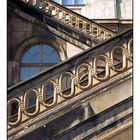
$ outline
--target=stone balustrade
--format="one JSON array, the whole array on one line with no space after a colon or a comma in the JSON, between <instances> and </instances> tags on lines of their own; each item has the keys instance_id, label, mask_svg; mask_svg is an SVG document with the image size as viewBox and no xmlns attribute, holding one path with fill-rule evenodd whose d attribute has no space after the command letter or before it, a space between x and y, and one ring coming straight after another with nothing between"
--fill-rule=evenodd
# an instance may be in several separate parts
<instances>
[{"instance_id":1,"label":"stone balustrade","mask_svg":"<svg viewBox=\"0 0 140 140\"><path fill-rule=\"evenodd\" d=\"M52 1L48 0L43 1L41 0L21 0L28 4L33 6L37 9L44 13L45 13L51 17L53 19L65 25L66 26L71 28L84 34L90 38L93 38L99 41L107 40L108 39L115 35L116 33L102 26L91 20L68 9Z\"/></svg>"},{"instance_id":2,"label":"stone balustrade","mask_svg":"<svg viewBox=\"0 0 140 140\"><path fill-rule=\"evenodd\" d=\"M48 110L62 103L62 102L66 102L70 99L75 97L83 92L90 90L102 83L105 82L119 74L123 73L132 68L132 49L133 51L132 44L133 46L132 39L132 30L129 30L114 37L100 44L95 46L95 48L91 48L84 52L74 57L51 68L47 71L45 71L34 77L26 81L24 81L8 89L8 129L11 129L16 126L27 121L32 118L37 116L43 112Z\"/></svg>"}]
</instances>

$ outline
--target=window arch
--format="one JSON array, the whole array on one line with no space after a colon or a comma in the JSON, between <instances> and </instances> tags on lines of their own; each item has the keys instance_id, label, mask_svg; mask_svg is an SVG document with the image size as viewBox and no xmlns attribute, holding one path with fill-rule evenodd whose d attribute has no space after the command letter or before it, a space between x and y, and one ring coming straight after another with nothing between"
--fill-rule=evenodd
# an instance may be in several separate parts
<instances>
[{"instance_id":1,"label":"window arch","mask_svg":"<svg viewBox=\"0 0 140 140\"><path fill-rule=\"evenodd\" d=\"M38 44L36 45L35 45L31 47L27 50L26 50L21 59L20 64L20 80L24 80L46 69L47 69L52 66L56 64L61 61L60 56L56 49L55 48L55 47L45 44Z\"/></svg>"}]
</instances>

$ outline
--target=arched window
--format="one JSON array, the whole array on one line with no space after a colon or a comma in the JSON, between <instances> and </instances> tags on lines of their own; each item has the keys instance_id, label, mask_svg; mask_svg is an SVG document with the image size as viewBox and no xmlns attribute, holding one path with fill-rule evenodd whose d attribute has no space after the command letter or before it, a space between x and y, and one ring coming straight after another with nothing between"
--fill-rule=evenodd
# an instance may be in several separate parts
<instances>
[{"instance_id":1,"label":"arched window","mask_svg":"<svg viewBox=\"0 0 140 140\"><path fill-rule=\"evenodd\" d=\"M39 45L35 45L30 48L23 54L20 64L20 80L24 80L42 71L43 70L47 69L52 66L56 64L61 61L60 58L59 54L55 48L49 45L45 44L37 44Z\"/></svg>"}]
</instances>

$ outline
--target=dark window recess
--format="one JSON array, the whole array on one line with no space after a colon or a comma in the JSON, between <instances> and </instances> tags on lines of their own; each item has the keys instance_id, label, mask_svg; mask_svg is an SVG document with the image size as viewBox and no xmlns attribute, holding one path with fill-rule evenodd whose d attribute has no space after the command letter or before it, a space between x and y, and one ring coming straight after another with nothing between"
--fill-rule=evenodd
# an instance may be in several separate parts
<instances>
[{"instance_id":1,"label":"dark window recess","mask_svg":"<svg viewBox=\"0 0 140 140\"><path fill-rule=\"evenodd\" d=\"M18 109L19 105L18 107L18 102L13 102L11 105L10 117L11 116L12 116L18 113Z\"/></svg>"}]
</instances>

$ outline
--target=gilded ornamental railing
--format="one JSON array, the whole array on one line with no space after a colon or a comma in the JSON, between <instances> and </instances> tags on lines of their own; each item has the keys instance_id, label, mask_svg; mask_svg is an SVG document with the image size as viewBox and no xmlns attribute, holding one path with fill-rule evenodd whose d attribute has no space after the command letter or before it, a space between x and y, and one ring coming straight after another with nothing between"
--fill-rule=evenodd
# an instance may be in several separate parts
<instances>
[{"instance_id":1,"label":"gilded ornamental railing","mask_svg":"<svg viewBox=\"0 0 140 140\"><path fill-rule=\"evenodd\" d=\"M90 49L62 63L55 66L49 70L42 73L37 76L26 81L18 84L8 89L8 128L9 130L18 125L27 121L32 118L37 116L43 112L48 110L62 103L62 102L66 102L72 98L76 97L78 95L83 93L83 92L93 88L124 72L128 70L132 67L132 52L133 48L132 37L132 29L126 32L118 35L98 45L94 48L90 48Z\"/></svg>"},{"instance_id":2,"label":"gilded ornamental railing","mask_svg":"<svg viewBox=\"0 0 140 140\"><path fill-rule=\"evenodd\" d=\"M63 6L56 3L50 0L20 0L30 5L44 13L45 13L50 16L50 17L58 22L63 24L64 25L82 33L83 34L84 34L90 38L94 38L98 40L99 41L107 40L108 39L115 35L116 33L111 30L110 30L83 16L74 12L67 8L63 7Z\"/></svg>"}]
</instances>

